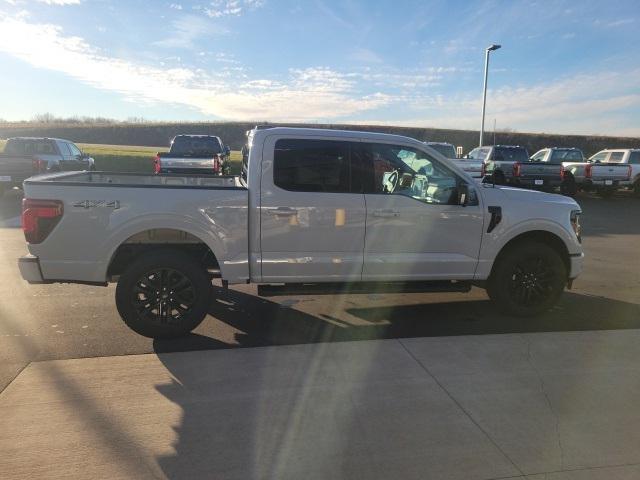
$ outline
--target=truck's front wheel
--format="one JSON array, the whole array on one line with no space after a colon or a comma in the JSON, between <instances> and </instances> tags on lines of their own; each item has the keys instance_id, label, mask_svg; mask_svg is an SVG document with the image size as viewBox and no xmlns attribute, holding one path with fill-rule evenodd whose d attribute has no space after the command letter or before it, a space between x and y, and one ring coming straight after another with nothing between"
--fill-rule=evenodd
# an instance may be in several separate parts
<instances>
[{"instance_id":1,"label":"truck's front wheel","mask_svg":"<svg viewBox=\"0 0 640 480\"><path fill-rule=\"evenodd\" d=\"M514 246L499 256L494 267L487 286L487 292L498 308L507 313L518 316L532 316L542 313L555 305L563 291L567 280L566 268L558 253L547 245L535 242L526 242Z\"/></svg>"},{"instance_id":2,"label":"truck's front wheel","mask_svg":"<svg viewBox=\"0 0 640 480\"><path fill-rule=\"evenodd\" d=\"M116 304L121 317L132 330L144 336L154 338L172 338L184 336L197 327L206 317L210 303L212 286L206 271L188 255L175 250L164 249L149 252L141 256L129 266L127 270L121 275L116 288Z\"/></svg>"}]
</instances>

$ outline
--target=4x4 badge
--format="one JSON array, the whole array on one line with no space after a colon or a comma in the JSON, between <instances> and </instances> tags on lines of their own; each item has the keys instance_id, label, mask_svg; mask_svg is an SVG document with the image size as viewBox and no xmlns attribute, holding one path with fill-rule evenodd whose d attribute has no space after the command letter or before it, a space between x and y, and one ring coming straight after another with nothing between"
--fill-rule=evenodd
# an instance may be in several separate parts
<instances>
[{"instance_id":1,"label":"4x4 badge","mask_svg":"<svg viewBox=\"0 0 640 480\"><path fill-rule=\"evenodd\" d=\"M85 201L80 201L73 204L73 207L87 209L104 207L105 208L119 209L120 205L119 201L115 200L116 201L96 200L83 200Z\"/></svg>"}]
</instances>

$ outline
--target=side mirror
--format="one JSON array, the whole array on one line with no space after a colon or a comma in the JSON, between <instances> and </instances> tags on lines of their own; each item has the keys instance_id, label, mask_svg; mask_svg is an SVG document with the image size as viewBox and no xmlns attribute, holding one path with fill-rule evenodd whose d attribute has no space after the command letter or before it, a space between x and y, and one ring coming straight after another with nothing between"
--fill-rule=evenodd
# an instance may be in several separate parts
<instances>
[{"instance_id":1,"label":"side mirror","mask_svg":"<svg viewBox=\"0 0 640 480\"><path fill-rule=\"evenodd\" d=\"M457 192L457 204L462 206L466 206L468 204L469 198L469 192L468 185L465 183L461 183L458 185Z\"/></svg>"}]
</instances>

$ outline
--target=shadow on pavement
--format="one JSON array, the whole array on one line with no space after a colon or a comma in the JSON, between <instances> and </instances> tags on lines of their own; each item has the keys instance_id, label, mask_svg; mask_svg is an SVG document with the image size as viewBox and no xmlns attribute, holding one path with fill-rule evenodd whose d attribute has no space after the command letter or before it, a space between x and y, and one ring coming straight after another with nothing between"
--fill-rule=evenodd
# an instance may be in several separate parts
<instances>
[{"instance_id":1,"label":"shadow on pavement","mask_svg":"<svg viewBox=\"0 0 640 480\"><path fill-rule=\"evenodd\" d=\"M365 322L356 325L327 314L313 315L258 297L233 290L227 290L216 287L213 302L209 312L211 316L241 332L234 335L238 346L243 347L415 337L494 334L534 332L549 332L640 328L640 305L605 298L565 292L559 305L550 312L535 318L517 318L500 314L490 301L463 301L457 302L345 308L345 312ZM156 353L237 347L220 341L196 335L178 340L154 342Z\"/></svg>"}]
</instances>

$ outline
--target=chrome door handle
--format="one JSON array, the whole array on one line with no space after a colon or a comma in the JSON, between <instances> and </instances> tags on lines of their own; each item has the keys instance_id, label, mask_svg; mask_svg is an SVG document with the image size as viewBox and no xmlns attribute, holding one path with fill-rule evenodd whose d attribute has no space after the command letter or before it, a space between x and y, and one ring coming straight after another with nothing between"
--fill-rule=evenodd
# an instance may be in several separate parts
<instances>
[{"instance_id":1,"label":"chrome door handle","mask_svg":"<svg viewBox=\"0 0 640 480\"><path fill-rule=\"evenodd\" d=\"M388 218L392 217L396 217L400 216L400 212L397 210L383 209L373 210L373 216L378 217Z\"/></svg>"},{"instance_id":2,"label":"chrome door handle","mask_svg":"<svg viewBox=\"0 0 640 480\"><path fill-rule=\"evenodd\" d=\"M268 209L267 211L270 215L277 216L293 216L298 214L297 210L292 208L284 207L277 207L279 208L272 209Z\"/></svg>"}]
</instances>

